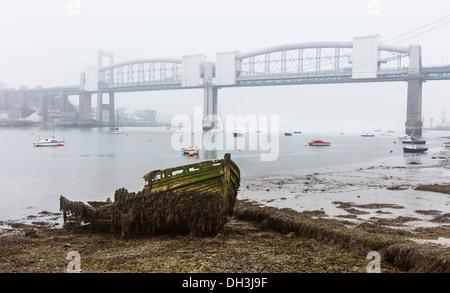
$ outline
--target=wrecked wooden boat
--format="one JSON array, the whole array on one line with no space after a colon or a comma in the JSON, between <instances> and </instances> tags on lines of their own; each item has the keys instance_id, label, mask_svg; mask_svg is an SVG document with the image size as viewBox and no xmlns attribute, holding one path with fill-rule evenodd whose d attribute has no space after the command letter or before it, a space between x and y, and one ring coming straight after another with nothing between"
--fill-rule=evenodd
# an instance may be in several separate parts
<instances>
[{"instance_id":1,"label":"wrecked wooden boat","mask_svg":"<svg viewBox=\"0 0 450 293\"><path fill-rule=\"evenodd\" d=\"M109 231L113 233L120 233L123 238L131 235L150 234L164 232L189 233L196 236L204 236L217 234L232 214L240 182L240 171L228 152L223 159L208 161L150 172L144 176L145 184L143 190L136 193L130 192L123 188L115 191L114 201L108 200L104 202L89 202L87 203L71 201L62 196L60 198L60 209L63 213L64 222L74 219L88 223L95 231Z\"/></svg>"}]
</instances>

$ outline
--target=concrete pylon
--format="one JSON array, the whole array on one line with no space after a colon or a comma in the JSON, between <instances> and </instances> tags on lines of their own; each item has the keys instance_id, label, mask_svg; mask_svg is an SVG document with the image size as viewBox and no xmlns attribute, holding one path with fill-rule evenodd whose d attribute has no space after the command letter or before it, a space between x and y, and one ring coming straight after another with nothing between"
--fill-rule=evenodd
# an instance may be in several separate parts
<instances>
[{"instance_id":1,"label":"concrete pylon","mask_svg":"<svg viewBox=\"0 0 450 293\"><path fill-rule=\"evenodd\" d=\"M91 121L92 119L92 104L91 106L92 101L91 92L81 91L79 95L79 110L80 120Z\"/></svg>"},{"instance_id":2,"label":"concrete pylon","mask_svg":"<svg viewBox=\"0 0 450 293\"><path fill-rule=\"evenodd\" d=\"M109 92L109 115L108 126L112 127L115 126L115 97L114 92Z\"/></svg>"},{"instance_id":3,"label":"concrete pylon","mask_svg":"<svg viewBox=\"0 0 450 293\"><path fill-rule=\"evenodd\" d=\"M64 95L64 94L61 88L59 94L59 109L60 113L65 112L67 112L69 107L68 106L68 95Z\"/></svg>"},{"instance_id":4,"label":"concrete pylon","mask_svg":"<svg viewBox=\"0 0 450 293\"><path fill-rule=\"evenodd\" d=\"M43 95L43 93L41 90L39 94L40 104L40 106L39 113L41 117L42 115L44 123L49 121L48 100L48 97Z\"/></svg>"},{"instance_id":5,"label":"concrete pylon","mask_svg":"<svg viewBox=\"0 0 450 293\"><path fill-rule=\"evenodd\" d=\"M107 125L111 127L116 125L115 124L115 110L114 112L115 106L115 97L114 92L110 92L108 93L109 97L109 104L103 104L103 92L98 90L97 95L97 118L96 120L101 124L103 120L103 110L108 110L109 112L109 116Z\"/></svg>"},{"instance_id":6,"label":"concrete pylon","mask_svg":"<svg viewBox=\"0 0 450 293\"><path fill-rule=\"evenodd\" d=\"M215 127L217 123L218 119L217 117L218 113L218 88L212 85L214 65L212 62L204 62L204 92L203 115L203 123L202 121L203 130L209 130Z\"/></svg>"},{"instance_id":7,"label":"concrete pylon","mask_svg":"<svg viewBox=\"0 0 450 293\"><path fill-rule=\"evenodd\" d=\"M418 136L422 136L422 89L423 77L421 74L422 63L421 60L421 47L417 45L410 45L410 64L408 69L407 80L408 84L407 97L407 118L405 124L405 133L409 135L413 134Z\"/></svg>"},{"instance_id":8,"label":"concrete pylon","mask_svg":"<svg viewBox=\"0 0 450 293\"><path fill-rule=\"evenodd\" d=\"M98 123L102 123L103 117L102 112L103 108L103 104L102 100L103 96L103 92L102 91L98 91L97 94L97 119Z\"/></svg>"},{"instance_id":9,"label":"concrete pylon","mask_svg":"<svg viewBox=\"0 0 450 293\"><path fill-rule=\"evenodd\" d=\"M204 92L203 115L203 129L205 130L209 130L215 127L217 123L218 119L217 117L218 113L218 91L217 87L209 86L204 88Z\"/></svg>"}]
</instances>

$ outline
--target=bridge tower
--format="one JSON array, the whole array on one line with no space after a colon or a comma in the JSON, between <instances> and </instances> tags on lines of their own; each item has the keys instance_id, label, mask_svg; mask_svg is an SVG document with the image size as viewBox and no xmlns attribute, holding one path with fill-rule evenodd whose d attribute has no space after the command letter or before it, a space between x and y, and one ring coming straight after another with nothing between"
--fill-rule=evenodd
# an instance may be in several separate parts
<instances>
[{"instance_id":1,"label":"bridge tower","mask_svg":"<svg viewBox=\"0 0 450 293\"><path fill-rule=\"evenodd\" d=\"M79 106L80 122L86 124L101 124L102 120L102 110L109 110L109 118L108 125L113 125L115 120L114 107L114 92L110 91L108 92L109 96L109 104L103 104L103 91L99 89L98 84L99 80L103 80L103 76L104 72L100 70L103 66L103 58L105 57L109 58L110 65L113 64L113 52L111 51L107 52L99 49L98 56L98 66L91 67L87 67L85 71L81 75L81 82L79 96ZM97 95L97 110L96 121L93 120L92 115L92 95L96 93Z\"/></svg>"},{"instance_id":2,"label":"bridge tower","mask_svg":"<svg viewBox=\"0 0 450 293\"><path fill-rule=\"evenodd\" d=\"M409 55L410 59L407 77L407 118L405 124L405 131L407 135L411 135L413 133L418 136L422 136L422 89L423 77L421 73L422 68L422 64L421 47L418 45L411 45Z\"/></svg>"},{"instance_id":3,"label":"bridge tower","mask_svg":"<svg viewBox=\"0 0 450 293\"><path fill-rule=\"evenodd\" d=\"M115 102L114 92L108 92L109 98L109 104L103 104L103 94L105 93L98 89L97 96L97 121L102 124L103 116L103 110L109 110L108 126L114 126L115 122L115 110L114 112L115 105L114 100ZM114 63L113 52L111 51L107 52L100 49L98 56L98 68L101 68L103 65L103 57L109 58L109 65L112 65ZM97 82L104 79L104 76L98 76Z\"/></svg>"}]
</instances>

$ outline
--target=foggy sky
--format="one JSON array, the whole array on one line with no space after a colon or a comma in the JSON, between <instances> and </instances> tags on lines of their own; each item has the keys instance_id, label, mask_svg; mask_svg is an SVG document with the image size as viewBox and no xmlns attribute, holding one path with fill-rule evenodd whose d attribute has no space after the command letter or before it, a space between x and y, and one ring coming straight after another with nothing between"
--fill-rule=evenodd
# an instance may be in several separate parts
<instances>
[{"instance_id":1,"label":"foggy sky","mask_svg":"<svg viewBox=\"0 0 450 293\"><path fill-rule=\"evenodd\" d=\"M358 0L329 0L309 1L279 0L275 1L259 0L168 0L162 1L126 0L19 0L0 2L0 81L10 87L43 85L48 86L75 84L79 82L79 73L87 66L95 66L97 62L96 52L101 49L114 51L116 63L131 59L164 57L175 58L193 54L205 54L208 61L213 61L217 52L237 51L246 52L286 44L322 41L352 41L355 36L379 34L385 41L418 28L450 14L449 0L414 1ZM406 83L387 83L287 86L219 89L220 114L279 114L281 125L309 129L340 129L342 120L346 129L371 131L376 128L403 130L406 117ZM131 109L150 108L168 116L178 114L193 115L193 106L202 106L203 90L178 90L138 93L116 93L116 106ZM422 46L423 65L450 64L450 24L400 44L418 43ZM445 108L450 122L450 81L431 81L423 84L423 115L427 127L431 117L437 125ZM79 103L72 96L70 100Z\"/></svg>"}]
</instances>

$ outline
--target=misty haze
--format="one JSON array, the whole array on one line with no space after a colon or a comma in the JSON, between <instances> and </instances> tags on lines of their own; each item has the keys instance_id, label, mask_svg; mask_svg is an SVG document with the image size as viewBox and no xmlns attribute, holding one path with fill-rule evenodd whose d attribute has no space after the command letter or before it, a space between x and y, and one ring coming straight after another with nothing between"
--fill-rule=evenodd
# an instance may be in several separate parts
<instances>
[{"instance_id":1,"label":"misty haze","mask_svg":"<svg viewBox=\"0 0 450 293\"><path fill-rule=\"evenodd\" d=\"M450 90L450 7L449 1L324 0L316 1L265 0L223 1L24 0L0 3L0 179L0 272L33 272L284 273L348 273L449 272L449 226ZM224 282L180 274L167 287L215 288L222 287L265 289L289 284L293 279L255 278Z\"/></svg>"}]
</instances>

